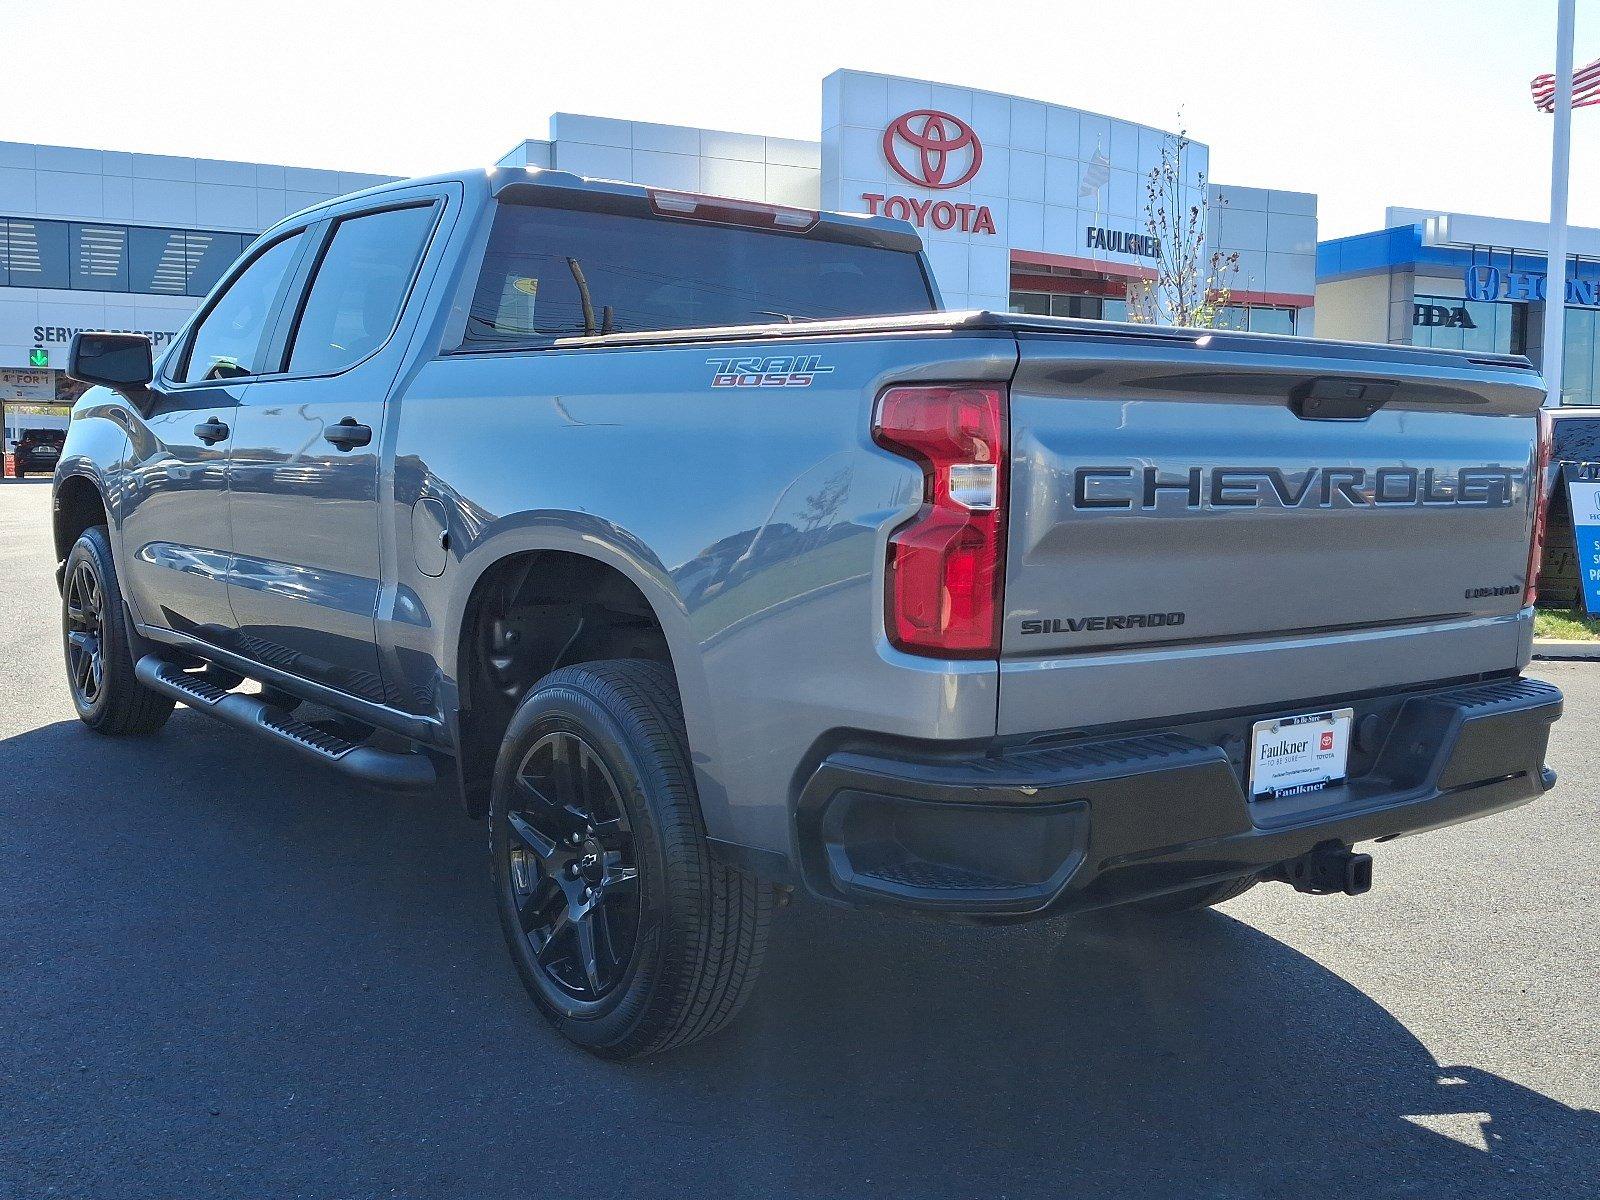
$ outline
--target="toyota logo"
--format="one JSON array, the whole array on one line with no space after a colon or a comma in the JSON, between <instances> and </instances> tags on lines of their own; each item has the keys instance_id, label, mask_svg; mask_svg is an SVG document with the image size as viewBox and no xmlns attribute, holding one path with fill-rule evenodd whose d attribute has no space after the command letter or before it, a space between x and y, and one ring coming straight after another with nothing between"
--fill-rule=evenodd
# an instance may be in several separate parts
<instances>
[{"instance_id":1,"label":"toyota logo","mask_svg":"<svg viewBox=\"0 0 1600 1200\"><path fill-rule=\"evenodd\" d=\"M956 188L970 181L978 173L983 157L981 144L970 124L950 114L930 109L909 111L891 122L884 132L883 147L887 161L898 175L915 185L940 190ZM965 170L957 165L964 162Z\"/></svg>"}]
</instances>

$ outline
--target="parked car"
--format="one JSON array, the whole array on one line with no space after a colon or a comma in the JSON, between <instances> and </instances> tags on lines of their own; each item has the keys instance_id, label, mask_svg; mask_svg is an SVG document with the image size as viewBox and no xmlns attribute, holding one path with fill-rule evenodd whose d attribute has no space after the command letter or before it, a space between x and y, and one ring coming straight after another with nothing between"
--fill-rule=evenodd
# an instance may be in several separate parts
<instances>
[{"instance_id":1,"label":"parked car","mask_svg":"<svg viewBox=\"0 0 1600 1200\"><path fill-rule=\"evenodd\" d=\"M105 735L153 735L179 702L381 789L446 790L489 826L494 891L511 956L534 1002L567 1038L603 1056L630 1057L694 1041L726 1024L751 994L776 904L796 888L832 903L996 923L1126 904L1161 913L1214 904L1270 880L1313 894L1365 892L1372 861L1353 847L1517 807L1553 785L1543 757L1560 692L1528 678L1542 384L1523 358L977 312L942 312L915 234L901 222L761 206L515 169L395 183L312 208L269 229L230 271L158 364L138 336L84 333L73 340L70 374L95 386L76 407L54 495L67 665L78 715ZM301 701L341 714L315 721Z\"/></svg>"},{"instance_id":2,"label":"parked car","mask_svg":"<svg viewBox=\"0 0 1600 1200\"><path fill-rule=\"evenodd\" d=\"M13 450L16 477L23 478L28 472L41 473L52 473L57 465L66 436L66 431L46 428L21 429Z\"/></svg>"}]
</instances>

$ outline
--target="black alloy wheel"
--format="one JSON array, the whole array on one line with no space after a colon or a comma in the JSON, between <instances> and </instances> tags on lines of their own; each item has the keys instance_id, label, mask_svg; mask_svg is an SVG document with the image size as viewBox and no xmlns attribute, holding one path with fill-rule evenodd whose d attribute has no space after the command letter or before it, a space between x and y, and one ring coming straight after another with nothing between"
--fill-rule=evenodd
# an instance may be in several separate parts
<instances>
[{"instance_id":1,"label":"black alloy wheel","mask_svg":"<svg viewBox=\"0 0 1600 1200\"><path fill-rule=\"evenodd\" d=\"M599 754L578 731L558 728L541 736L528 750L517 770L507 810L509 878L520 927L553 1001L565 1008L578 1010L606 1002L626 976L640 927L640 889L631 828L617 783Z\"/></svg>"},{"instance_id":2,"label":"black alloy wheel","mask_svg":"<svg viewBox=\"0 0 1600 1200\"><path fill-rule=\"evenodd\" d=\"M80 710L92 710L99 704L104 691L105 669L106 606L104 590L91 560L83 559L75 563L66 583L65 600L65 635L70 683Z\"/></svg>"},{"instance_id":3,"label":"black alloy wheel","mask_svg":"<svg viewBox=\"0 0 1600 1200\"><path fill-rule=\"evenodd\" d=\"M520 701L503 736L494 774L489 812L491 864L498 914L517 972L539 1011L563 1037L594 1054L616 1060L657 1053L708 1037L732 1021L755 987L774 903L772 886L712 854L697 796L676 680L665 663L609 658L562 667L541 679Z\"/></svg>"}]
</instances>

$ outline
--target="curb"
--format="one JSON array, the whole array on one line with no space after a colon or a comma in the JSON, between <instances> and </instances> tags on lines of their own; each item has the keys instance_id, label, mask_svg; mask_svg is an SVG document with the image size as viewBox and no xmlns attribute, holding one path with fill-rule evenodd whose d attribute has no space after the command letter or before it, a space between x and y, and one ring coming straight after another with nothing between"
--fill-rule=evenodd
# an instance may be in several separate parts
<instances>
[{"instance_id":1,"label":"curb","mask_svg":"<svg viewBox=\"0 0 1600 1200\"><path fill-rule=\"evenodd\" d=\"M1544 638L1534 638L1532 656L1535 660L1600 660L1600 641L1565 640Z\"/></svg>"}]
</instances>

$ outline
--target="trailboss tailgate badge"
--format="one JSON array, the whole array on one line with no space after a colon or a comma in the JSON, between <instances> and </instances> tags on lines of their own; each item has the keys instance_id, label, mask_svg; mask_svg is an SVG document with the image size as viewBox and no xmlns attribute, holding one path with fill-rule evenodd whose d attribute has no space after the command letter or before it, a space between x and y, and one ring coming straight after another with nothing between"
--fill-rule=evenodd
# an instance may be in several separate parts
<instances>
[{"instance_id":1,"label":"trailboss tailgate badge","mask_svg":"<svg viewBox=\"0 0 1600 1200\"><path fill-rule=\"evenodd\" d=\"M1353 708L1342 709L1256 722L1253 727L1249 777L1250 799L1255 800L1281 799L1319 790L1346 777Z\"/></svg>"}]
</instances>

